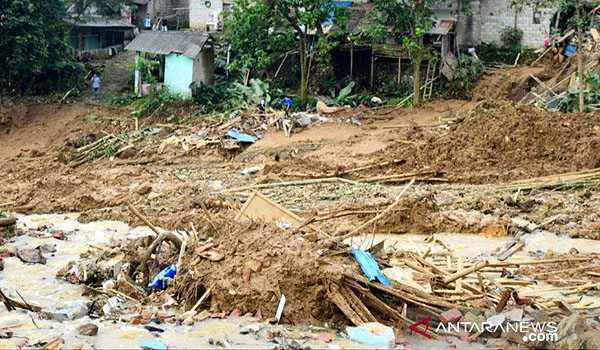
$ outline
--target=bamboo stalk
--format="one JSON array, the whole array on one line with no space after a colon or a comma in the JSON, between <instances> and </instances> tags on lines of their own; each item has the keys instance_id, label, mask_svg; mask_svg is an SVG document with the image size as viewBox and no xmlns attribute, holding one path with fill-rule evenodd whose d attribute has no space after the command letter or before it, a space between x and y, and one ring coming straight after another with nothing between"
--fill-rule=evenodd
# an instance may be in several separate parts
<instances>
[{"instance_id":1,"label":"bamboo stalk","mask_svg":"<svg viewBox=\"0 0 600 350\"><path fill-rule=\"evenodd\" d=\"M358 234L362 230L366 227L373 224L392 211L395 207L399 205L401 201L400 200L401 198L408 189L416 181L413 179L406 185L396 197L395 202L389 206L382 212L373 218L367 221L349 233L343 236L335 237L335 241L342 241L346 239L354 236Z\"/></svg>"},{"instance_id":2,"label":"bamboo stalk","mask_svg":"<svg viewBox=\"0 0 600 350\"><path fill-rule=\"evenodd\" d=\"M296 186L300 186L321 183L327 183L338 182L347 183L353 185L357 185L360 183L355 181L337 177L331 177L327 178L323 178L313 179L294 181L290 181L270 183L245 186L235 188L227 189L220 191L221 193L236 192L257 189L261 189L277 187Z\"/></svg>"}]
</instances>

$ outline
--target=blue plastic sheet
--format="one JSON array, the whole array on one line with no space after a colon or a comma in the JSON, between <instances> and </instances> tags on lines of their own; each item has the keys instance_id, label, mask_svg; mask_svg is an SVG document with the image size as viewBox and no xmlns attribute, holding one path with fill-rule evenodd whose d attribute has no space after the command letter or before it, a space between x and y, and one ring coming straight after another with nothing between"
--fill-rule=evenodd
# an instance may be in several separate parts
<instances>
[{"instance_id":1,"label":"blue plastic sheet","mask_svg":"<svg viewBox=\"0 0 600 350\"><path fill-rule=\"evenodd\" d=\"M383 346L390 347L395 341L395 336L392 328L383 325L379 323L366 323L357 327L348 327L347 332L351 340L358 342L375 346Z\"/></svg>"},{"instance_id":2,"label":"blue plastic sheet","mask_svg":"<svg viewBox=\"0 0 600 350\"><path fill-rule=\"evenodd\" d=\"M381 283L387 286L392 286L387 278L381 271L377 263L371 255L370 253L363 251L359 249L353 249L353 253L356 260L357 260L366 276L368 277L370 282L377 280Z\"/></svg>"},{"instance_id":3,"label":"blue plastic sheet","mask_svg":"<svg viewBox=\"0 0 600 350\"><path fill-rule=\"evenodd\" d=\"M253 143L256 141L254 137L253 136L241 133L236 129L231 129L227 134L228 136L237 140L241 142L246 142Z\"/></svg>"},{"instance_id":4,"label":"blue plastic sheet","mask_svg":"<svg viewBox=\"0 0 600 350\"><path fill-rule=\"evenodd\" d=\"M175 264L173 264L168 266L160 272L148 286L150 287L154 287L158 288L162 290L166 289L166 281L175 277L177 269Z\"/></svg>"},{"instance_id":5,"label":"blue plastic sheet","mask_svg":"<svg viewBox=\"0 0 600 350\"><path fill-rule=\"evenodd\" d=\"M141 339L141 344L140 344L142 349L153 350L167 350L167 345L164 343L156 340L144 338L145 339Z\"/></svg>"}]
</instances>

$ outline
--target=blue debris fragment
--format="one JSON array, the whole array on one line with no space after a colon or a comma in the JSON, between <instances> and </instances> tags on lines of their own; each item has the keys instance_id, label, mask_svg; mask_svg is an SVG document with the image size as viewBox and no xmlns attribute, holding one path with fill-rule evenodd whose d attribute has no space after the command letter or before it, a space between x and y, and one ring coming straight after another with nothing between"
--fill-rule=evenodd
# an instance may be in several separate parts
<instances>
[{"instance_id":1,"label":"blue debris fragment","mask_svg":"<svg viewBox=\"0 0 600 350\"><path fill-rule=\"evenodd\" d=\"M241 142L246 142L253 143L256 141L254 137L250 135L241 133L236 129L231 129L227 134L228 136L237 140Z\"/></svg>"},{"instance_id":2,"label":"blue debris fragment","mask_svg":"<svg viewBox=\"0 0 600 350\"><path fill-rule=\"evenodd\" d=\"M148 287L154 287L158 288L162 290L166 289L166 281L174 278L176 274L177 268L175 264L173 264L168 266L160 272L158 274L151 283L149 283Z\"/></svg>"},{"instance_id":3,"label":"blue debris fragment","mask_svg":"<svg viewBox=\"0 0 600 350\"><path fill-rule=\"evenodd\" d=\"M393 329L378 323L366 323L357 327L347 327L347 332L351 340L358 342L375 346L384 346L388 347L393 345L395 341L395 337Z\"/></svg>"},{"instance_id":4,"label":"blue debris fragment","mask_svg":"<svg viewBox=\"0 0 600 350\"><path fill-rule=\"evenodd\" d=\"M141 339L141 341L140 345L142 349L149 350L167 350L167 345L164 343L156 340L144 338L145 339Z\"/></svg>"},{"instance_id":5,"label":"blue debris fragment","mask_svg":"<svg viewBox=\"0 0 600 350\"><path fill-rule=\"evenodd\" d=\"M379 267L377 263L371 255L370 253L363 251L359 249L353 249L353 255L360 265L362 270L369 279L372 282L376 280L385 285L391 287L391 284L387 278L382 272Z\"/></svg>"},{"instance_id":6,"label":"blue debris fragment","mask_svg":"<svg viewBox=\"0 0 600 350\"><path fill-rule=\"evenodd\" d=\"M282 101L282 105L287 109L288 109L294 106L294 104L293 100L288 97L284 97Z\"/></svg>"}]
</instances>

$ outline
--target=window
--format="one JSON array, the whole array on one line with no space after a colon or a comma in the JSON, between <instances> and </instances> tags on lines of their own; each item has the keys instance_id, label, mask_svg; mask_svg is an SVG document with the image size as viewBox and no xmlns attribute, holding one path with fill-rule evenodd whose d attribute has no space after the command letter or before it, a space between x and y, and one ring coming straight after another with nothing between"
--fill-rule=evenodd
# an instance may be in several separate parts
<instances>
[{"instance_id":1,"label":"window","mask_svg":"<svg viewBox=\"0 0 600 350\"><path fill-rule=\"evenodd\" d=\"M533 24L539 24L541 23L541 19L542 15L541 12L537 11L534 11L533 16Z\"/></svg>"}]
</instances>

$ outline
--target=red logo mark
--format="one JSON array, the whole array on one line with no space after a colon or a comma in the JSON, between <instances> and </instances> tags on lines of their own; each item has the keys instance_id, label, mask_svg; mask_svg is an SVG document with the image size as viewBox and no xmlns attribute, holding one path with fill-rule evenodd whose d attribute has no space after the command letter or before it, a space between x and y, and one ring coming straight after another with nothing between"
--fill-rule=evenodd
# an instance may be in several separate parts
<instances>
[{"instance_id":1,"label":"red logo mark","mask_svg":"<svg viewBox=\"0 0 600 350\"><path fill-rule=\"evenodd\" d=\"M409 329L418 334L430 339L431 337L430 335L426 333L428 330L429 326L429 322L431 318L432 317L429 317L425 319L413 324L410 327L409 325ZM420 331L422 330L417 329L417 325L418 326L422 324L425 324L425 332Z\"/></svg>"}]
</instances>

